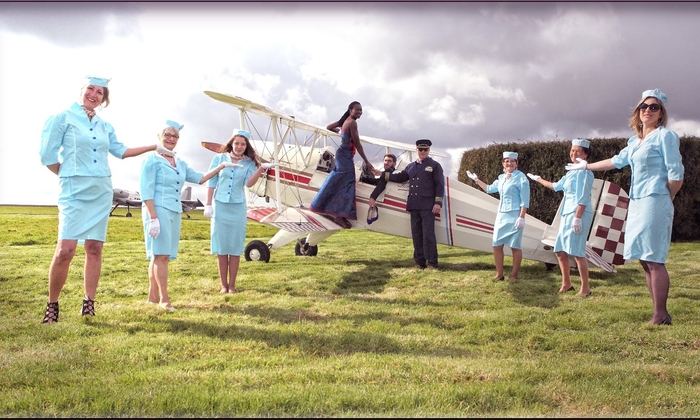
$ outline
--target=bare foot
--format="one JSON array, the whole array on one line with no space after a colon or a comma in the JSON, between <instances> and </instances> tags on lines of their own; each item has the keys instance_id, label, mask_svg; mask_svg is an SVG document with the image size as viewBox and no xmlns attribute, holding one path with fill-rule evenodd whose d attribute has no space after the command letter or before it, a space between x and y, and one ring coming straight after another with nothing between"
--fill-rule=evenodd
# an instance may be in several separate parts
<instances>
[{"instance_id":1,"label":"bare foot","mask_svg":"<svg viewBox=\"0 0 700 420\"><path fill-rule=\"evenodd\" d=\"M220 290L220 293L228 293L229 289L227 288L222 286Z\"/></svg>"},{"instance_id":2,"label":"bare foot","mask_svg":"<svg viewBox=\"0 0 700 420\"><path fill-rule=\"evenodd\" d=\"M237 290L235 288L230 288L228 291L228 293L234 294L232 293L237 293Z\"/></svg>"}]
</instances>

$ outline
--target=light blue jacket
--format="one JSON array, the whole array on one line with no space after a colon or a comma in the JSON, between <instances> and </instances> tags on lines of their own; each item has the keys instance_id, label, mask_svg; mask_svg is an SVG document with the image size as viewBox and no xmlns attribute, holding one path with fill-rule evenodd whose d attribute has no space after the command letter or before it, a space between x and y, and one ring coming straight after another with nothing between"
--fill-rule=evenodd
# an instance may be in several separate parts
<instances>
[{"instance_id":1,"label":"light blue jacket","mask_svg":"<svg viewBox=\"0 0 700 420\"><path fill-rule=\"evenodd\" d=\"M128 147L118 141L112 125L104 121L96 114L91 121L80 105L76 102L69 109L47 119L42 132L42 140L40 150L41 163L45 166L61 162L58 177L82 176L103 177L111 177L111 171L108 164L108 153L121 159Z\"/></svg>"},{"instance_id":2,"label":"light blue jacket","mask_svg":"<svg viewBox=\"0 0 700 420\"><path fill-rule=\"evenodd\" d=\"M255 162L247 157L239 162L244 167L235 167L225 168L207 182L208 187L215 188L214 196L213 198L217 201L225 203L246 203L245 189L247 182L256 169ZM214 156L210 165L210 170L214 169L220 164L224 162L231 162L230 156L226 153L221 153Z\"/></svg>"},{"instance_id":3,"label":"light blue jacket","mask_svg":"<svg viewBox=\"0 0 700 420\"><path fill-rule=\"evenodd\" d=\"M637 146L638 139L636 135L630 138L625 148L612 158L613 165L619 169L629 165L631 170L631 183L629 196L633 199L646 197L653 194L669 195L668 180L681 181L684 175L684 167L679 149L680 143L678 134L661 126L654 131L648 134L642 143Z\"/></svg>"},{"instance_id":4,"label":"light blue jacket","mask_svg":"<svg viewBox=\"0 0 700 420\"><path fill-rule=\"evenodd\" d=\"M563 203L560 214L566 215L576 211L579 205L585 205L585 213L593 213L592 205L591 194L594 177L592 171L588 170L580 170L578 171L569 171L558 181L552 184L554 191L564 191Z\"/></svg>"},{"instance_id":5,"label":"light blue jacket","mask_svg":"<svg viewBox=\"0 0 700 420\"><path fill-rule=\"evenodd\" d=\"M499 208L499 212L508 212L518 210L522 207L529 208L530 192L529 180L524 173L516 169L513 172L510 179L506 183L506 175L502 174L490 185L487 186L487 193L493 193L498 192L500 196Z\"/></svg>"},{"instance_id":6,"label":"light blue jacket","mask_svg":"<svg viewBox=\"0 0 700 420\"><path fill-rule=\"evenodd\" d=\"M176 167L171 166L165 159L153 151L146 158L143 162L140 181L140 193L142 201L153 200L154 204L178 213L182 213L181 193L185 182L199 183L204 175L196 171L191 168L181 159L175 157Z\"/></svg>"}]
</instances>

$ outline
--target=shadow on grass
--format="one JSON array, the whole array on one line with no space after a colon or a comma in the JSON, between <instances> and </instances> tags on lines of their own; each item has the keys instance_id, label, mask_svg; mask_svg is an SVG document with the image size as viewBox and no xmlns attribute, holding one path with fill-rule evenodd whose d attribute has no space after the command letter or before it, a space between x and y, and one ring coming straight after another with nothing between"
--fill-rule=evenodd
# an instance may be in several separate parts
<instances>
[{"instance_id":1,"label":"shadow on grass","mask_svg":"<svg viewBox=\"0 0 700 420\"><path fill-rule=\"evenodd\" d=\"M258 327L239 325L233 322L228 323L194 322L172 318L166 313L146 322L126 327L103 323L89 322L96 327L124 329L129 335L142 332L151 333L161 333L165 331L196 337L207 337L224 341L264 343L271 348L295 348L305 354L322 357L368 353L379 354L401 354L417 356L444 357L473 357L476 353L460 347L446 345L435 347L421 340L413 340L405 334L401 340L396 340L381 332L359 331L354 328L345 330L341 328L282 328L278 325L270 325ZM315 316L304 311L264 307L256 308L252 314L250 306L242 312L229 307L222 307L218 309L226 313L242 313L250 315L257 312L262 316L269 317L272 312L281 318L301 316ZM373 318L382 314L361 315L362 318ZM322 317L327 320L334 317Z\"/></svg>"}]
</instances>

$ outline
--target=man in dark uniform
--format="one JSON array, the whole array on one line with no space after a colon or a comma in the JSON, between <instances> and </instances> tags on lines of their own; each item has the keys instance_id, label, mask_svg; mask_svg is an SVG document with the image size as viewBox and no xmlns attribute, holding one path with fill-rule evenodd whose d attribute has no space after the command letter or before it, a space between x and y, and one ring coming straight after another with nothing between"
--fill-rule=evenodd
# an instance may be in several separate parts
<instances>
[{"instance_id":1,"label":"man in dark uniform","mask_svg":"<svg viewBox=\"0 0 700 420\"><path fill-rule=\"evenodd\" d=\"M362 180L367 183L370 183L376 186L370 196L369 203L370 208L375 206L375 201L378 197L384 190L386 188L386 184L385 173L394 173L397 157L393 154L389 153L384 156L383 164L384 164L383 172L379 178L371 177L374 179L370 180Z\"/></svg>"},{"instance_id":2,"label":"man in dark uniform","mask_svg":"<svg viewBox=\"0 0 700 420\"><path fill-rule=\"evenodd\" d=\"M437 269L438 263L437 242L435 232L435 217L439 215L443 204L444 188L444 177L441 165L428 156L432 142L426 138L416 141L418 159L410 163L403 171L392 173L385 172L381 175L386 181L399 182L405 182L410 180L406 208L411 216L411 228L414 251L415 268Z\"/></svg>"}]
</instances>

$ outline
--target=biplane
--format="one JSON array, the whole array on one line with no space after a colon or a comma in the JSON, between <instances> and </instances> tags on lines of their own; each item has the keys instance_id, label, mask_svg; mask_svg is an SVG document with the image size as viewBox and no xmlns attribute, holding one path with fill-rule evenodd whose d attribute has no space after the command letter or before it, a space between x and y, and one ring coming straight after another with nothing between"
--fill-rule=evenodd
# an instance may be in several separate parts
<instances>
[{"instance_id":1,"label":"biplane","mask_svg":"<svg viewBox=\"0 0 700 420\"><path fill-rule=\"evenodd\" d=\"M248 219L278 228L278 232L268 241L253 240L245 246L245 258L249 261L269 261L271 251L295 241L295 254L299 256L315 256L322 241L345 228L332 220L309 210L308 206L334 166L334 153L340 142L339 134L320 126L301 121L292 116L236 96L209 91L204 91L209 97L237 108L240 114L237 127L251 132L251 143L263 161L276 164L249 191L251 195L247 213ZM499 202L496 198L478 189L446 176L444 204L440 214L436 219L436 234L438 243L491 253L493 229ZM618 186L596 178L593 188L593 203L595 215L587 245L587 259L596 266L610 272L615 272L615 266L625 262L622 256L624 227L629 199L627 193ZM405 211L408 184L388 182L385 190L376 201L379 218L371 224L362 217L369 209L368 200L375 186L361 181L361 166L356 163L356 204L358 219L350 221L352 228L366 230L410 238L410 214ZM558 213L551 225L528 215L522 242L523 258L543 262L550 269L558 264L553 250L560 219ZM415 159L415 145L359 135L366 153L371 156L368 145L374 145L380 158L386 153L394 153L398 158L396 170L400 171ZM203 142L202 146L216 153L222 145L217 143ZM431 157L438 159L446 155L431 150ZM259 205L257 197L265 198L266 205ZM505 246L504 253L511 256L510 249Z\"/></svg>"},{"instance_id":2,"label":"biplane","mask_svg":"<svg viewBox=\"0 0 700 420\"><path fill-rule=\"evenodd\" d=\"M133 217L130 211L130 207L141 208L142 202L139 191L132 191L121 189L113 189L113 206L110 212L110 217L115 209L121 205L127 207L126 217ZM191 199L191 186L188 186L182 191L180 199L182 205L182 209L187 218L192 218L187 212L200 207L204 207L203 203L198 199L194 200Z\"/></svg>"}]
</instances>

